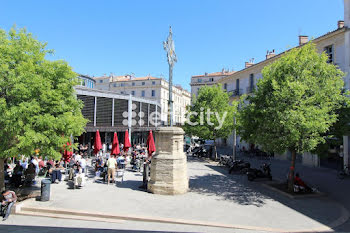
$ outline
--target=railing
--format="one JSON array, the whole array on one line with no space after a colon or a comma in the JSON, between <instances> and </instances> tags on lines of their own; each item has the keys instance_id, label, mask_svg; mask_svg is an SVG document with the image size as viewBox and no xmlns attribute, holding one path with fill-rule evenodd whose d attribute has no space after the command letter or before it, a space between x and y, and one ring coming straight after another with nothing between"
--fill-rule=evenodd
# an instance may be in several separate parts
<instances>
[{"instance_id":1,"label":"railing","mask_svg":"<svg viewBox=\"0 0 350 233\"><path fill-rule=\"evenodd\" d=\"M241 89L235 89L231 91L230 90L231 96L232 97L241 96L243 94L243 90Z\"/></svg>"},{"instance_id":2,"label":"railing","mask_svg":"<svg viewBox=\"0 0 350 233\"><path fill-rule=\"evenodd\" d=\"M255 89L255 86L249 86L248 88L247 86L246 93L248 94L252 93Z\"/></svg>"}]
</instances>

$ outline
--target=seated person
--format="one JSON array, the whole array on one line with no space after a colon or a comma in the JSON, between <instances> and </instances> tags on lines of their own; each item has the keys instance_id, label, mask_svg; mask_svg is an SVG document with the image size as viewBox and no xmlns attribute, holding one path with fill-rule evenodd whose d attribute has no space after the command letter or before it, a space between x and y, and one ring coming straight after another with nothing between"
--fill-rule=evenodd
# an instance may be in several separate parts
<instances>
[{"instance_id":1,"label":"seated person","mask_svg":"<svg viewBox=\"0 0 350 233\"><path fill-rule=\"evenodd\" d=\"M123 169L125 166L125 160L124 156L118 156L117 161L118 167L119 169Z\"/></svg>"},{"instance_id":2,"label":"seated person","mask_svg":"<svg viewBox=\"0 0 350 233\"><path fill-rule=\"evenodd\" d=\"M11 178L11 182L15 187L19 187L21 185L23 172L23 168L20 163L21 162L17 161L15 166L13 170L13 173Z\"/></svg>"},{"instance_id":3,"label":"seated person","mask_svg":"<svg viewBox=\"0 0 350 233\"><path fill-rule=\"evenodd\" d=\"M39 157L39 163L38 161L39 169L41 169L45 167L45 163L43 159L41 158L43 157Z\"/></svg>"},{"instance_id":4,"label":"seated person","mask_svg":"<svg viewBox=\"0 0 350 233\"><path fill-rule=\"evenodd\" d=\"M17 201L17 197L14 191L6 190L2 192L2 201L1 206L2 210L5 205L7 205L7 208L6 213L3 213L3 221L7 219L9 216L11 212L11 210L13 206L16 202Z\"/></svg>"},{"instance_id":5,"label":"seated person","mask_svg":"<svg viewBox=\"0 0 350 233\"><path fill-rule=\"evenodd\" d=\"M51 169L51 182L54 183L55 183L57 179L60 182L62 178L62 175L61 171L63 168L60 163L61 162L57 160L54 165Z\"/></svg>"},{"instance_id":6,"label":"seated person","mask_svg":"<svg viewBox=\"0 0 350 233\"><path fill-rule=\"evenodd\" d=\"M305 183L299 176L299 173L296 173L294 181L294 192L312 192L312 190L309 186L308 187Z\"/></svg>"},{"instance_id":7,"label":"seated person","mask_svg":"<svg viewBox=\"0 0 350 233\"><path fill-rule=\"evenodd\" d=\"M99 171L102 172L103 170L103 160L101 156L99 156L96 161L96 164L95 171Z\"/></svg>"},{"instance_id":8,"label":"seated person","mask_svg":"<svg viewBox=\"0 0 350 233\"><path fill-rule=\"evenodd\" d=\"M84 174L82 169L80 165L77 165L76 169L75 170L74 185L77 186L84 186L85 184L85 174Z\"/></svg>"},{"instance_id":9,"label":"seated person","mask_svg":"<svg viewBox=\"0 0 350 233\"><path fill-rule=\"evenodd\" d=\"M32 163L30 163L27 169L26 169L24 173L25 177L25 183L27 184L31 184L35 178L36 172L36 168L34 164Z\"/></svg>"}]
</instances>

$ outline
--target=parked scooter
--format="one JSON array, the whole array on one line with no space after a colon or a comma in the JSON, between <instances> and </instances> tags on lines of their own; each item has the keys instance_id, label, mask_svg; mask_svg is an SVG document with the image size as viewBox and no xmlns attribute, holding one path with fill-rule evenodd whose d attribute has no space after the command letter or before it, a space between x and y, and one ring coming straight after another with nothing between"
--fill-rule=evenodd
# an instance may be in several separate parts
<instances>
[{"instance_id":1,"label":"parked scooter","mask_svg":"<svg viewBox=\"0 0 350 233\"><path fill-rule=\"evenodd\" d=\"M230 164L229 169L229 174L231 174L233 172L239 172L243 174L244 174L248 172L251 166L250 163L243 160L235 160Z\"/></svg>"},{"instance_id":2,"label":"parked scooter","mask_svg":"<svg viewBox=\"0 0 350 233\"><path fill-rule=\"evenodd\" d=\"M261 169L252 168L247 171L247 176L249 181L252 181L256 179L257 178L269 178L267 179L272 180L271 170L270 168L270 164L268 164L264 163L261 167Z\"/></svg>"},{"instance_id":3,"label":"parked scooter","mask_svg":"<svg viewBox=\"0 0 350 233\"><path fill-rule=\"evenodd\" d=\"M192 150L192 156L202 157L206 157L207 155L207 151L204 145L197 147Z\"/></svg>"}]
</instances>

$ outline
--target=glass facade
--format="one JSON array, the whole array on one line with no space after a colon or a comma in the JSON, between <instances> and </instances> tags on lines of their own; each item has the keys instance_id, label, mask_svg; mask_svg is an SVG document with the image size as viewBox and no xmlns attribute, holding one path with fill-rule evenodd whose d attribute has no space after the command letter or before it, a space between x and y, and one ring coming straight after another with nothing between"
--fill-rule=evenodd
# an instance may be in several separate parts
<instances>
[{"instance_id":1,"label":"glass facade","mask_svg":"<svg viewBox=\"0 0 350 233\"><path fill-rule=\"evenodd\" d=\"M96 81L91 78L86 76L79 75L81 76L78 76L78 78L80 82L80 86L86 87L88 88L92 88L90 89L94 88L95 82Z\"/></svg>"}]
</instances>

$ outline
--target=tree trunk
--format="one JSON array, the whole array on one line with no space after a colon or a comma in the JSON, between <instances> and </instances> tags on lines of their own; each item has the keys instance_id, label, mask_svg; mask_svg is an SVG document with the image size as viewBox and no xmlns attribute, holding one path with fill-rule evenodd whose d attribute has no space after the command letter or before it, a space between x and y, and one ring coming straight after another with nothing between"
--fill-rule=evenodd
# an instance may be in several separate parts
<instances>
[{"instance_id":1,"label":"tree trunk","mask_svg":"<svg viewBox=\"0 0 350 233\"><path fill-rule=\"evenodd\" d=\"M216 145L216 141L214 138L214 158L216 162L217 160L217 152Z\"/></svg>"},{"instance_id":2,"label":"tree trunk","mask_svg":"<svg viewBox=\"0 0 350 233\"><path fill-rule=\"evenodd\" d=\"M1 192L5 190L4 174L4 158L0 158L0 190Z\"/></svg>"},{"instance_id":3,"label":"tree trunk","mask_svg":"<svg viewBox=\"0 0 350 233\"><path fill-rule=\"evenodd\" d=\"M290 192L294 192L294 175L295 167L296 155L296 151L294 150L291 151L292 154L291 165L288 177L288 191Z\"/></svg>"}]
</instances>

